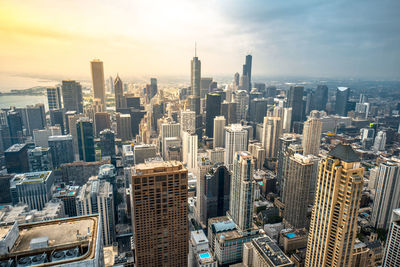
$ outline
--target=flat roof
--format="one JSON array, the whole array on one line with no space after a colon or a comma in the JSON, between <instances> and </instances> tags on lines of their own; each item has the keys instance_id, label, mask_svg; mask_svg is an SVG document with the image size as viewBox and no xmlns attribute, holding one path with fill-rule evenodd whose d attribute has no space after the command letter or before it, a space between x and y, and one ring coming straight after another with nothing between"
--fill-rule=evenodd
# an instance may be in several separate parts
<instances>
[{"instance_id":1,"label":"flat roof","mask_svg":"<svg viewBox=\"0 0 400 267\"><path fill-rule=\"evenodd\" d=\"M196 245L202 244L204 243L208 243L208 240L203 230L199 230L195 231L192 231L191 233L191 237Z\"/></svg>"},{"instance_id":2,"label":"flat roof","mask_svg":"<svg viewBox=\"0 0 400 267\"><path fill-rule=\"evenodd\" d=\"M261 256L267 260L267 262L271 262L276 266L292 266L293 262L289 259L272 239L267 236L263 237L260 237L252 240L255 248L259 253Z\"/></svg>"},{"instance_id":3,"label":"flat roof","mask_svg":"<svg viewBox=\"0 0 400 267\"><path fill-rule=\"evenodd\" d=\"M13 179L16 184L23 184L38 183L42 183L47 180L50 175L51 175L52 171L43 171L41 172L32 172L20 174L16 174Z\"/></svg>"},{"instance_id":4,"label":"flat roof","mask_svg":"<svg viewBox=\"0 0 400 267\"><path fill-rule=\"evenodd\" d=\"M6 150L5 152L17 152L24 148L27 145L25 144L15 144L13 145Z\"/></svg>"},{"instance_id":5,"label":"flat roof","mask_svg":"<svg viewBox=\"0 0 400 267\"><path fill-rule=\"evenodd\" d=\"M134 175L140 175L146 173L160 173L168 171L186 170L182 163L178 161L151 161L147 162L138 164L134 167L133 166Z\"/></svg>"}]
</instances>

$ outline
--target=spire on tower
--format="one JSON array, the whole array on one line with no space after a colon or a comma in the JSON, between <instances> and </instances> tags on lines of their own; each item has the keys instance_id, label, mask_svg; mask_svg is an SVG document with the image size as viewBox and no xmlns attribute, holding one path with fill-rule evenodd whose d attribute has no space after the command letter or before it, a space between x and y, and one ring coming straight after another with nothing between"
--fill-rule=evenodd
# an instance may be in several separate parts
<instances>
[{"instance_id":1,"label":"spire on tower","mask_svg":"<svg viewBox=\"0 0 400 267\"><path fill-rule=\"evenodd\" d=\"M195 40L195 57L197 57L197 44Z\"/></svg>"}]
</instances>

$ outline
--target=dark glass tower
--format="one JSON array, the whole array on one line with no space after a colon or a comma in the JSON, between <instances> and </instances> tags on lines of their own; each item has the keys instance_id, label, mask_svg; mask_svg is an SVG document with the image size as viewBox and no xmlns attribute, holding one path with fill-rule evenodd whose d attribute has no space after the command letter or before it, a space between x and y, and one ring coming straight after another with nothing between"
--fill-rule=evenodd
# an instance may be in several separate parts
<instances>
[{"instance_id":1,"label":"dark glass tower","mask_svg":"<svg viewBox=\"0 0 400 267\"><path fill-rule=\"evenodd\" d=\"M100 141L99 146L101 150L101 156L104 157L108 157L106 156L113 157L115 156L115 136L114 132L109 129L104 129L106 130L101 131L99 135L100 139Z\"/></svg>"},{"instance_id":2,"label":"dark glass tower","mask_svg":"<svg viewBox=\"0 0 400 267\"><path fill-rule=\"evenodd\" d=\"M158 90L157 83L157 79L155 78L151 78L150 81L150 90L151 98L152 98L157 94Z\"/></svg>"},{"instance_id":3,"label":"dark glass tower","mask_svg":"<svg viewBox=\"0 0 400 267\"><path fill-rule=\"evenodd\" d=\"M304 87L302 86L291 86L290 89L288 97L289 106L292 107L292 126L294 122L302 122L303 120L303 101Z\"/></svg>"},{"instance_id":4,"label":"dark glass tower","mask_svg":"<svg viewBox=\"0 0 400 267\"><path fill-rule=\"evenodd\" d=\"M94 135L93 130L93 125L92 121L86 118L82 118L78 120L76 125L77 129L77 133L78 145L80 161L81 160L88 162L92 162L95 161Z\"/></svg>"},{"instance_id":5,"label":"dark glass tower","mask_svg":"<svg viewBox=\"0 0 400 267\"><path fill-rule=\"evenodd\" d=\"M252 85L251 81L252 65L252 57L251 55L247 55L246 57L245 64L243 66L243 76L247 76L248 78L248 82L249 84L248 89L250 92L252 88L251 83Z\"/></svg>"},{"instance_id":6,"label":"dark glass tower","mask_svg":"<svg viewBox=\"0 0 400 267\"><path fill-rule=\"evenodd\" d=\"M220 115L222 98L220 94L214 93L208 93L206 99L206 135L209 137L213 137L214 121L215 117Z\"/></svg>"},{"instance_id":7,"label":"dark glass tower","mask_svg":"<svg viewBox=\"0 0 400 267\"><path fill-rule=\"evenodd\" d=\"M78 82L70 80L64 80L66 81L62 81L62 90L64 109L66 111L76 111L79 113L83 113L83 105L82 90L82 86Z\"/></svg>"},{"instance_id":8,"label":"dark glass tower","mask_svg":"<svg viewBox=\"0 0 400 267\"><path fill-rule=\"evenodd\" d=\"M350 88L344 87L338 87L336 93L336 97L335 110L336 114L337 114L341 116L347 116L348 106L348 102L350 94Z\"/></svg>"},{"instance_id":9,"label":"dark glass tower","mask_svg":"<svg viewBox=\"0 0 400 267\"><path fill-rule=\"evenodd\" d=\"M7 120L10 133L10 135L11 145L19 143L19 142L22 137L23 131L23 126L21 114L15 111L9 111L7 115Z\"/></svg>"}]
</instances>

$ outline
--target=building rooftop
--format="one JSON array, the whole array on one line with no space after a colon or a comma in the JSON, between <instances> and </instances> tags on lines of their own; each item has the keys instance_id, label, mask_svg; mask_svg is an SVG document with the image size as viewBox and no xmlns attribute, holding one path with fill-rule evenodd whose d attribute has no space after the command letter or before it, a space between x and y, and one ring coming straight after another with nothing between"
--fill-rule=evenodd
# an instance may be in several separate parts
<instances>
[{"instance_id":1,"label":"building rooftop","mask_svg":"<svg viewBox=\"0 0 400 267\"><path fill-rule=\"evenodd\" d=\"M196 231L191 231L191 238L196 246L201 244L208 243L208 240L206 236L202 230L198 230Z\"/></svg>"},{"instance_id":2,"label":"building rooftop","mask_svg":"<svg viewBox=\"0 0 400 267\"><path fill-rule=\"evenodd\" d=\"M17 185L27 184L36 183L42 183L46 181L50 176L52 173L52 171L43 171L41 172L33 172L20 174L16 174L13 179L14 180L11 181Z\"/></svg>"},{"instance_id":3,"label":"building rooftop","mask_svg":"<svg viewBox=\"0 0 400 267\"><path fill-rule=\"evenodd\" d=\"M261 237L254 239L252 241L255 248L258 252L268 263L272 263L273 265L272 266L280 267L281 266L292 266L293 262L288 258L278 246L270 237L266 236L262 237Z\"/></svg>"},{"instance_id":4,"label":"building rooftop","mask_svg":"<svg viewBox=\"0 0 400 267\"><path fill-rule=\"evenodd\" d=\"M360 158L357 154L352 148L351 145L347 144L343 144L341 143L337 145L328 153L328 155L346 162L360 162Z\"/></svg>"},{"instance_id":5,"label":"building rooftop","mask_svg":"<svg viewBox=\"0 0 400 267\"><path fill-rule=\"evenodd\" d=\"M185 169L182 163L178 161L151 161L149 162L141 163L136 165L133 169L134 175L140 175L146 173L156 173L170 171L184 170Z\"/></svg>"},{"instance_id":6,"label":"building rooftop","mask_svg":"<svg viewBox=\"0 0 400 267\"><path fill-rule=\"evenodd\" d=\"M53 136L50 136L48 137L48 141L56 141L71 140L73 139L72 135L57 135Z\"/></svg>"},{"instance_id":7,"label":"building rooftop","mask_svg":"<svg viewBox=\"0 0 400 267\"><path fill-rule=\"evenodd\" d=\"M15 144L13 145L6 150L5 152L18 152L26 146L26 144Z\"/></svg>"},{"instance_id":8,"label":"building rooftop","mask_svg":"<svg viewBox=\"0 0 400 267\"><path fill-rule=\"evenodd\" d=\"M66 250L77 250L76 257L58 261L56 263L60 265L78 260L85 260L95 258L95 249L99 219L98 215L90 215L64 219L19 225L18 228L19 231L18 236L9 253L0 256L0 261L5 260L25 257L35 255L41 255L46 254L48 265L54 259L57 252L63 252ZM0 226L0 232L4 233L11 226ZM38 241L48 241L38 247ZM32 244L36 245L32 249Z\"/></svg>"}]
</instances>

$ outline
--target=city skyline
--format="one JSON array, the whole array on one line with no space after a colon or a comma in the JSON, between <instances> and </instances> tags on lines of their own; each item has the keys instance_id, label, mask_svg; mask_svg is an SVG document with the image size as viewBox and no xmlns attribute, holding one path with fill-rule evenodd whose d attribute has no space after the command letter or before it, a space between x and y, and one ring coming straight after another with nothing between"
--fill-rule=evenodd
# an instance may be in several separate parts
<instances>
[{"instance_id":1,"label":"city skyline","mask_svg":"<svg viewBox=\"0 0 400 267\"><path fill-rule=\"evenodd\" d=\"M83 3L60 1L56 4L46 0L39 0L27 2L6 0L0 11L1 57L5 63L0 69L1 75L20 75L39 78L86 79L90 78L90 69L87 62L98 57L105 63L105 77L123 73L122 77L145 76L190 76L188 59L194 56L194 43L197 42L197 56L203 61L202 72L204 76L231 75L241 71L243 55L253 54L253 76L271 76L340 77L383 79L398 79L400 55L396 45L400 36L398 27L399 19L395 14L399 2L388 0L378 6L372 1L360 1L327 3L311 0L299 2L293 1L282 3L255 1L249 3L242 1L207 1L203 2L175 0L171 2L155 1L151 3L120 0L117 4L106 1L95 5L90 0ZM147 19L149 11L152 19ZM211 16L213 20L203 20Z\"/></svg>"}]
</instances>

